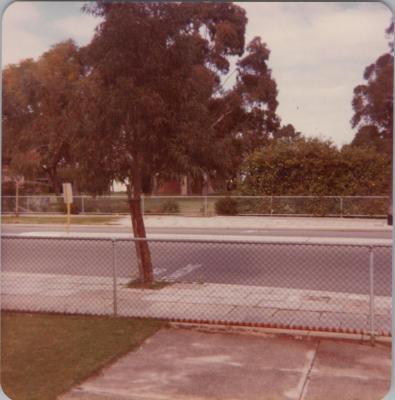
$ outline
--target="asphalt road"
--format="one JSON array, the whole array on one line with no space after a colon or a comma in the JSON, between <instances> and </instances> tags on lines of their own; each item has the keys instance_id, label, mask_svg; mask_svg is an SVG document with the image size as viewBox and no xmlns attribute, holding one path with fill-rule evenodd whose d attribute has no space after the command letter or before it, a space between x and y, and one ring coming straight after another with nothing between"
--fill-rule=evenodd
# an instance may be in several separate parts
<instances>
[{"instance_id":1,"label":"asphalt road","mask_svg":"<svg viewBox=\"0 0 395 400\"><path fill-rule=\"evenodd\" d=\"M266 286L334 291L348 293L369 293L369 248L365 246L350 246L283 244L192 242L172 242L162 240L149 242L156 279L161 279L184 282L203 282L258 286ZM14 239L2 239L2 271L101 276L112 276L113 245L110 240L95 240L73 239L66 241L61 239L47 238L32 239L25 237ZM377 247L374 251L374 271L375 293L379 295L391 295L391 247ZM116 242L114 254L118 276L131 276L137 272L135 248L132 242L126 239ZM3 227L3 234L15 232ZM91 229L102 229L97 226Z\"/></svg>"}]
</instances>

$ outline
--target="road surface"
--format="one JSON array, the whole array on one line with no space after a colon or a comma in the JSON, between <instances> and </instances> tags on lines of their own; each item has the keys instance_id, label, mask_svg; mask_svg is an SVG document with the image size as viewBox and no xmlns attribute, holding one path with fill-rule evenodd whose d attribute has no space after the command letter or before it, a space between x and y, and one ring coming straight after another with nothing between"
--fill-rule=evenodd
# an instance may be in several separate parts
<instances>
[{"instance_id":1,"label":"road surface","mask_svg":"<svg viewBox=\"0 0 395 400\"><path fill-rule=\"evenodd\" d=\"M349 293L369 293L369 246L338 246L299 244L220 243L210 242L172 242L161 240L149 242L156 279L186 282L204 282L256 286L267 286L331 291ZM15 239L2 239L2 271L12 271L41 273L104 276L112 276L112 240L97 239L93 240L74 239L70 240L49 238L31 239L23 237ZM376 247L374 251L374 264L375 294L389 296L391 292L391 247ZM287 236L301 237L306 236L349 238L391 238L391 232L342 231L276 230L270 229L270 237L286 232ZM115 261L118 276L132 276L136 274L137 266L134 246L131 241L124 239L117 242L115 246ZM64 230L62 227L36 226L11 226L4 225L2 235L31 232ZM267 235L269 231L223 230L210 230L204 229L204 233L226 235ZM76 227L72 231L103 232L127 232L131 228L115 227ZM149 233L195 233L202 234L202 229L157 229L149 229Z\"/></svg>"}]
</instances>

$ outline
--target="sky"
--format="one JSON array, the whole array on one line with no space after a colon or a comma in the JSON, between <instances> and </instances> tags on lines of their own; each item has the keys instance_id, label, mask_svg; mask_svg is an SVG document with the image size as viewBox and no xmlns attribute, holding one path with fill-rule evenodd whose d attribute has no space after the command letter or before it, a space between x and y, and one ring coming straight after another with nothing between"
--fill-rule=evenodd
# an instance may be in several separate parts
<instances>
[{"instance_id":1,"label":"sky","mask_svg":"<svg viewBox=\"0 0 395 400\"><path fill-rule=\"evenodd\" d=\"M385 30L390 24L391 12L385 5L376 2L310 3L275 3L243 2L238 4L247 10L248 21L246 36L246 42L259 35L271 51L269 62L273 77L277 81L279 106L277 111L283 124L291 123L306 136L330 139L339 146L350 142L355 134L351 127L353 87L363 82L363 70L381 55L389 50ZM98 19L81 12L82 2L63 2L15 2L4 12L2 28L3 35L2 64L16 63L25 58L36 58L57 42L70 38L74 39L80 46L88 44L93 35Z\"/></svg>"}]
</instances>

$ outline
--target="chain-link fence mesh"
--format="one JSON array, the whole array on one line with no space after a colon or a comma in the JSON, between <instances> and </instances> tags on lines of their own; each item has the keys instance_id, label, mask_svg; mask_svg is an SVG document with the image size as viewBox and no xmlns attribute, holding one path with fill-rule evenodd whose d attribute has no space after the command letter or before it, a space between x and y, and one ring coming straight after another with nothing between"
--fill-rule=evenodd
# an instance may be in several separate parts
<instances>
[{"instance_id":1,"label":"chain-link fence mesh","mask_svg":"<svg viewBox=\"0 0 395 400\"><path fill-rule=\"evenodd\" d=\"M198 322L224 323L378 334L391 334L391 247L344 244L283 243L235 241L171 240L148 239L154 279L150 284L140 284L140 271L134 239L77 238L16 236L6 235L2 237L2 307L8 309L98 314L114 314L133 317L147 317Z\"/></svg>"},{"instance_id":2,"label":"chain-link fence mesh","mask_svg":"<svg viewBox=\"0 0 395 400\"><path fill-rule=\"evenodd\" d=\"M389 198L385 196L229 196L144 196L141 201L144 214L149 215L176 215L207 216L227 214L238 215L286 215L309 216L359 217L386 217ZM23 214L36 213L65 213L65 207L62 197L39 195L41 196L19 196L17 203L15 196L2 196L2 212L6 214L19 213ZM129 207L126 195L112 195L110 196L74 196L74 200L71 211L76 214L129 214ZM234 204L231 210L219 206L224 199L230 199ZM15 209L18 202L18 210Z\"/></svg>"},{"instance_id":3,"label":"chain-link fence mesh","mask_svg":"<svg viewBox=\"0 0 395 400\"><path fill-rule=\"evenodd\" d=\"M391 264L392 266L392 248L389 246L385 247L377 247L372 250L373 257L372 264L372 273L374 302L373 304L374 310L374 326L376 331L380 334L388 332L391 332L391 316L392 298L389 293L391 293L392 271Z\"/></svg>"},{"instance_id":4,"label":"chain-link fence mesh","mask_svg":"<svg viewBox=\"0 0 395 400\"><path fill-rule=\"evenodd\" d=\"M364 216L369 216L373 217L375 216L386 215L388 211L389 199L388 197L374 196L369 197L359 196L351 196L347 197L344 197L341 199L342 203L342 216L351 216L355 217Z\"/></svg>"},{"instance_id":5,"label":"chain-link fence mesh","mask_svg":"<svg viewBox=\"0 0 395 400\"><path fill-rule=\"evenodd\" d=\"M73 313L108 314L113 313L113 279L114 275L112 253L113 244L111 240L92 240L48 238L9 238L2 236L2 279L1 283L3 307L19 310L34 311L47 311Z\"/></svg>"}]
</instances>

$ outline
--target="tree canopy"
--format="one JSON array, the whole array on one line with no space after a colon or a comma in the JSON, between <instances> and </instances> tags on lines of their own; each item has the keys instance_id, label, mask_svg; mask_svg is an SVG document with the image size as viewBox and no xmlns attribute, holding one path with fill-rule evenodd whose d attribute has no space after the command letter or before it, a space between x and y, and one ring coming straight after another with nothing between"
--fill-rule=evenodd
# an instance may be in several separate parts
<instances>
[{"instance_id":1,"label":"tree canopy","mask_svg":"<svg viewBox=\"0 0 395 400\"><path fill-rule=\"evenodd\" d=\"M60 194L59 167L67 164L70 160L70 145L76 137L78 124L73 118L74 100L74 91L83 74L83 67L80 61L78 48L73 41L69 40L54 46L40 57L36 62L30 59L24 61L19 64L6 67L3 73L3 154L11 165L17 165L24 170L33 169L44 172L50 180L55 193Z\"/></svg>"},{"instance_id":2,"label":"tree canopy","mask_svg":"<svg viewBox=\"0 0 395 400\"><path fill-rule=\"evenodd\" d=\"M359 128L353 143L360 146L370 143L376 146L382 143L381 149L390 154L392 150L393 122L393 71L394 67L393 46L393 42L390 40L390 52L383 54L373 63L366 67L363 76L366 82L355 87L352 105L354 112L351 122L353 128ZM388 35L393 35L393 23L386 31Z\"/></svg>"},{"instance_id":3,"label":"tree canopy","mask_svg":"<svg viewBox=\"0 0 395 400\"><path fill-rule=\"evenodd\" d=\"M351 123L353 128L359 128L352 143L352 146L363 147L369 147L378 151L390 159L392 164L393 144L393 85L394 63L394 43L393 39L394 27L394 23L392 22L386 31L387 35L391 38L389 42L390 51L382 55L373 63L366 68L363 77L367 83L359 85L354 89L354 97L352 103L354 114ZM388 223L392 225L392 175L389 174L390 185L388 185L388 190L390 197L388 211ZM388 176L387 172L392 170L391 163L382 173Z\"/></svg>"}]
</instances>

